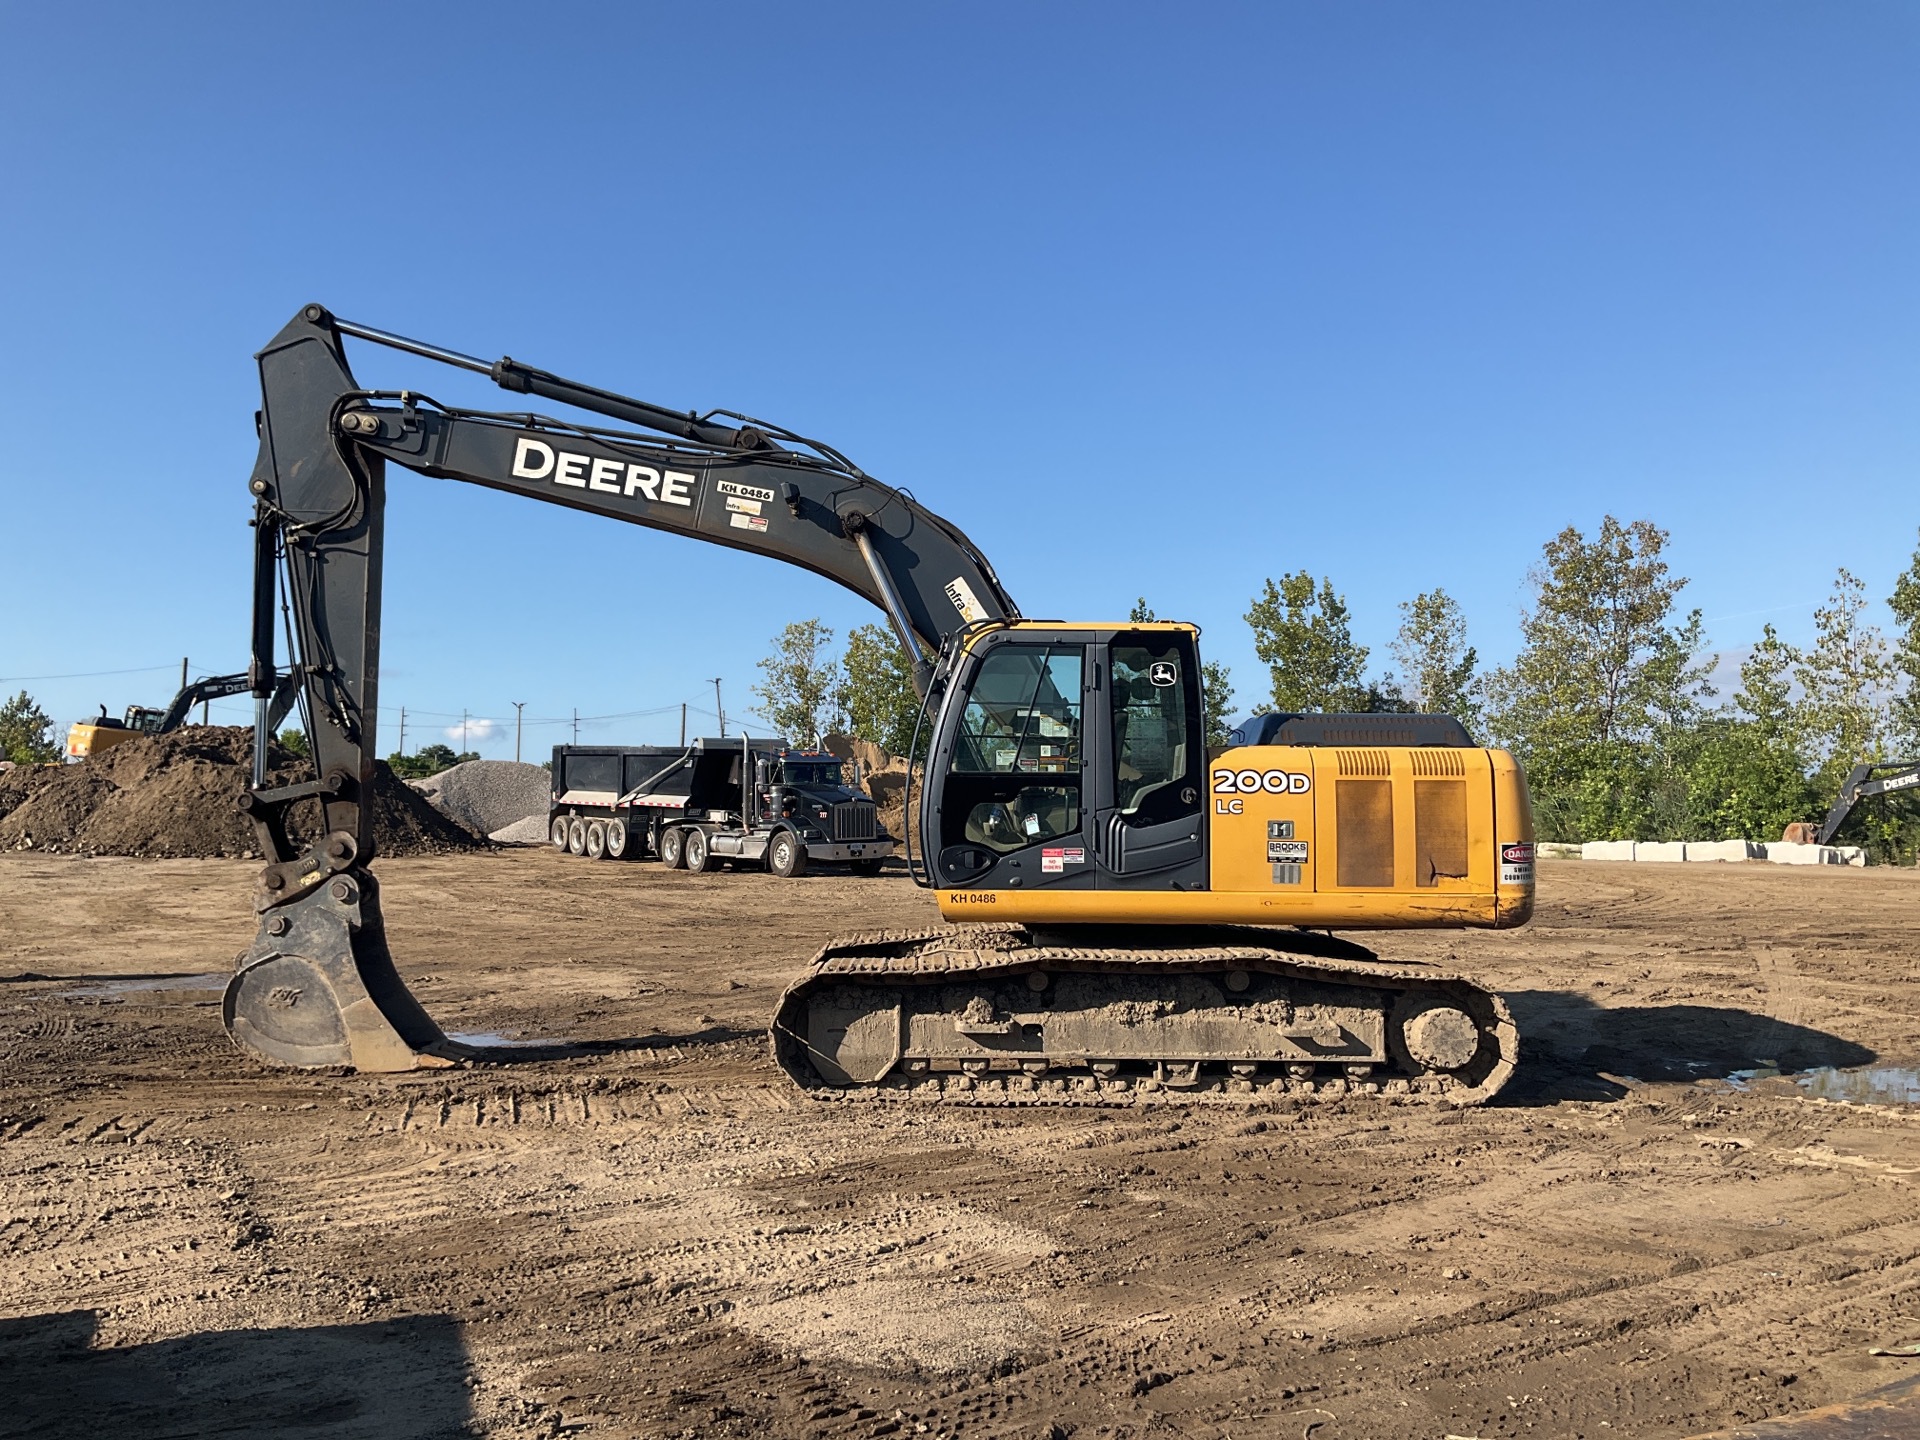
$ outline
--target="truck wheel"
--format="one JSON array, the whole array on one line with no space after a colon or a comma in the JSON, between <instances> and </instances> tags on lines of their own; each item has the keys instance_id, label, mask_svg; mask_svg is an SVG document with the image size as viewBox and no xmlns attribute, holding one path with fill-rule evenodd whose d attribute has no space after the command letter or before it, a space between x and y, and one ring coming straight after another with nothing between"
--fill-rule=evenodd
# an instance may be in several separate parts
<instances>
[{"instance_id":1,"label":"truck wheel","mask_svg":"<svg viewBox=\"0 0 1920 1440\"><path fill-rule=\"evenodd\" d=\"M562 815L553 818L550 831L550 840L554 847L562 851L567 850L569 838L569 817Z\"/></svg>"},{"instance_id":2,"label":"truck wheel","mask_svg":"<svg viewBox=\"0 0 1920 1440\"><path fill-rule=\"evenodd\" d=\"M616 860L624 859L628 852L630 839L628 823L624 820L616 818L608 820L606 827L605 853L608 858Z\"/></svg>"},{"instance_id":3,"label":"truck wheel","mask_svg":"<svg viewBox=\"0 0 1920 1440\"><path fill-rule=\"evenodd\" d=\"M686 832L677 827L663 829L660 833L658 843L659 858L667 869L677 869L683 866L685 857L684 842Z\"/></svg>"},{"instance_id":4,"label":"truck wheel","mask_svg":"<svg viewBox=\"0 0 1920 1440\"><path fill-rule=\"evenodd\" d=\"M802 874L806 867L806 852L804 846L793 832L784 829L775 832L769 841L767 851L767 869L779 878L794 878Z\"/></svg>"},{"instance_id":5,"label":"truck wheel","mask_svg":"<svg viewBox=\"0 0 1920 1440\"><path fill-rule=\"evenodd\" d=\"M684 861L686 870L695 873L705 873L711 868L713 859L706 833L693 827L685 832Z\"/></svg>"},{"instance_id":6,"label":"truck wheel","mask_svg":"<svg viewBox=\"0 0 1920 1440\"><path fill-rule=\"evenodd\" d=\"M854 875L864 877L874 877L880 875L884 863L883 859L861 859L849 861L849 868Z\"/></svg>"},{"instance_id":7,"label":"truck wheel","mask_svg":"<svg viewBox=\"0 0 1920 1440\"><path fill-rule=\"evenodd\" d=\"M585 854L587 825L581 817L575 816L569 821L568 851L577 857Z\"/></svg>"},{"instance_id":8,"label":"truck wheel","mask_svg":"<svg viewBox=\"0 0 1920 1440\"><path fill-rule=\"evenodd\" d=\"M584 852L587 858L597 860L604 858L607 851L607 828L604 821L594 820L587 824L584 845Z\"/></svg>"}]
</instances>

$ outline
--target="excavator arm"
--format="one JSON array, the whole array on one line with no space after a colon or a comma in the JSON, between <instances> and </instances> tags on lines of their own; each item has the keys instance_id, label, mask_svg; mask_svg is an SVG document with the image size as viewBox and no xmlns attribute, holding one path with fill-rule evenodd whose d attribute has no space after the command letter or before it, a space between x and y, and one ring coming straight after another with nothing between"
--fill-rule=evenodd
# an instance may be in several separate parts
<instances>
[{"instance_id":1,"label":"excavator arm","mask_svg":"<svg viewBox=\"0 0 1920 1440\"><path fill-rule=\"evenodd\" d=\"M204 702L249 692L254 684L250 673L200 678L183 687L174 697L155 723L152 733L165 734L184 726L193 707ZM298 700L298 676L291 672L281 674L271 689L268 722L270 731L276 731Z\"/></svg>"},{"instance_id":2,"label":"excavator arm","mask_svg":"<svg viewBox=\"0 0 1920 1440\"><path fill-rule=\"evenodd\" d=\"M1920 763L1908 759L1855 766L1847 776L1817 833L1816 844L1829 845L1857 806L1864 801L1920 785Z\"/></svg>"},{"instance_id":3,"label":"excavator arm","mask_svg":"<svg viewBox=\"0 0 1920 1440\"><path fill-rule=\"evenodd\" d=\"M741 415L680 413L505 359L493 363L342 320L308 305L260 353L259 455L249 484L256 503L251 688L257 711L252 785L239 803L254 822L266 860L256 898L261 930L227 990L227 1029L244 1046L281 1063L399 1070L457 1054L392 970L369 862L376 848L369 800L375 771L385 468L390 462L432 477L473 483L770 556L832 579L886 612L925 694L938 653L970 625L1020 618L990 566L964 534L900 490L871 479L832 448ZM349 336L488 376L507 390L562 402L653 434L526 413L479 411L440 404L415 391L362 389L348 365L343 342ZM264 784L277 681L276 611L283 594L295 653L288 661L305 703L317 779L272 790ZM317 806L319 839L302 849L289 841L289 816L298 806Z\"/></svg>"}]
</instances>

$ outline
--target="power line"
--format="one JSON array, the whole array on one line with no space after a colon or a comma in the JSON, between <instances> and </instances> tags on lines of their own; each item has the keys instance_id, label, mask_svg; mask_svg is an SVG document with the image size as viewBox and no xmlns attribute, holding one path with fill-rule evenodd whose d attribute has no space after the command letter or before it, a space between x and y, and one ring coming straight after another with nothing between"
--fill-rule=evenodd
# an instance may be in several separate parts
<instances>
[{"instance_id":1,"label":"power line","mask_svg":"<svg viewBox=\"0 0 1920 1440\"><path fill-rule=\"evenodd\" d=\"M129 674L150 673L174 668L170 662L163 665L94 672L76 672L63 674L0 676L0 684L31 681L61 680L79 678L94 678Z\"/></svg>"}]
</instances>

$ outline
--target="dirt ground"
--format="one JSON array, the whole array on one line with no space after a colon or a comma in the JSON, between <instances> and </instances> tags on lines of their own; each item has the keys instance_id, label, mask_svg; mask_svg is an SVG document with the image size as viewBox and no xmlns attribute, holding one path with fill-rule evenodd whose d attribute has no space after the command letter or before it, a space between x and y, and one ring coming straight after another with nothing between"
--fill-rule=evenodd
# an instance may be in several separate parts
<instances>
[{"instance_id":1,"label":"dirt ground","mask_svg":"<svg viewBox=\"0 0 1920 1440\"><path fill-rule=\"evenodd\" d=\"M401 971L447 1030L576 1043L577 1054L530 1046L522 1063L400 1078L266 1071L223 1039L213 977L250 938L248 863L0 855L0 1435L617 1436L1172 1436L1240 1440L1442 1440L1442 1436L1673 1437L1812 1407L1911 1376L1920 1363L1867 1352L1920 1340L1920 1107L1824 1103L1787 1080L1729 1081L1736 1071L1920 1059L1920 875L1910 871L1546 863L1537 922L1518 933L1378 937L1383 955L1451 961L1507 993L1526 1037L1521 1073L1492 1107L1454 1112L1354 1099L1274 1112L994 1111L818 1104L790 1092L767 1058L763 1030L780 988L819 941L846 930L931 923L933 907L904 877L694 875L525 852L382 861L388 922Z\"/></svg>"}]
</instances>

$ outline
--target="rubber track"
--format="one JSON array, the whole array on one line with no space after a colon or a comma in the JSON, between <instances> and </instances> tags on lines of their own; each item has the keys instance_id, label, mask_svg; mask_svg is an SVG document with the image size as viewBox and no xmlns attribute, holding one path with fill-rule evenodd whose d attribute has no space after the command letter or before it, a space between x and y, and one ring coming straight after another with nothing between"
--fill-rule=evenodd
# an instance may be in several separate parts
<instances>
[{"instance_id":1,"label":"rubber track","mask_svg":"<svg viewBox=\"0 0 1920 1440\"><path fill-rule=\"evenodd\" d=\"M981 1107L1032 1106L1133 1107L1160 1105L1272 1109L1357 1096L1388 1104L1479 1105L1493 1097L1509 1079L1518 1061L1518 1033L1509 1008L1498 994L1466 977L1422 965L1384 962L1357 945L1322 935L1225 926L1174 928L1154 933L1166 942L1152 947L1046 943L1053 937L1018 926L983 925L918 931L878 931L829 941L782 997L769 1035L776 1060L790 1079L812 1098L823 1101L932 1103ZM840 1087L822 1082L803 1057L804 1041L786 1017L799 1014L808 990L836 979L929 980L1044 967L1150 975L1217 968L1226 964L1386 990L1422 989L1474 1000L1491 1013L1498 1058L1479 1083L1467 1084L1450 1075L1358 1082L1339 1079L1218 1080L1192 1088L1145 1088L1136 1080L1113 1082L1085 1074L1040 1078L998 1074L982 1079L953 1074L909 1076L894 1072L875 1085Z\"/></svg>"}]
</instances>

